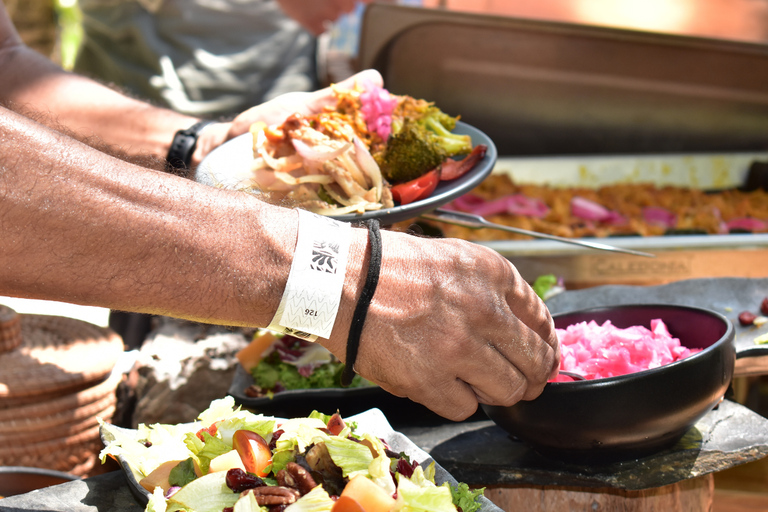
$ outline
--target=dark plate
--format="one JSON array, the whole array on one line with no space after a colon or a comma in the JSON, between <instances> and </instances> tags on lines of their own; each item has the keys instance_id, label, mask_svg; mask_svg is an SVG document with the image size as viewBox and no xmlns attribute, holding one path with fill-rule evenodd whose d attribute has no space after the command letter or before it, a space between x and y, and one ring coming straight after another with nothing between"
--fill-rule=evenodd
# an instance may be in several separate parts
<instances>
[{"instance_id":1,"label":"dark plate","mask_svg":"<svg viewBox=\"0 0 768 512\"><path fill-rule=\"evenodd\" d=\"M422 465L429 465L433 460L426 452L422 450L401 433L394 430L383 413L376 409L370 409L360 414L346 418L348 421L357 422L359 432L368 432L381 438L396 452L404 452ZM121 455L118 460L125 474L132 493L143 506L147 504L150 494L139 483L140 477ZM444 468L435 463L435 480L438 485L444 482L458 483ZM501 512L501 510L485 497L480 497L482 505L479 512ZM101 440L106 444L114 439L109 431L101 427ZM112 426L126 435L136 435L138 431L130 429L124 429Z\"/></svg>"},{"instance_id":2,"label":"dark plate","mask_svg":"<svg viewBox=\"0 0 768 512\"><path fill-rule=\"evenodd\" d=\"M250 397L245 394L245 389L253 384L253 377L238 364L229 392L237 404L260 413L284 417L297 417L306 416L314 410L329 414L338 410L344 417L364 412L372 408L377 408L384 412L390 422L395 425L406 424L425 424L446 421L425 407L408 399L394 396L377 386L357 388L330 388L290 390L277 393L271 397Z\"/></svg>"},{"instance_id":3,"label":"dark plate","mask_svg":"<svg viewBox=\"0 0 768 512\"><path fill-rule=\"evenodd\" d=\"M473 146L484 143L488 148L485 157L467 174L454 180L441 182L430 197L410 204L359 214L350 214L335 216L338 220L353 222L376 218L385 226L417 217L421 214L435 209L470 191L482 182L491 172L498 157L496 147L490 138L479 130L465 123L458 122L453 133L471 135ZM253 158L252 143L253 139L250 133L237 137L221 145L206 156L196 170L195 181L206 185L234 189L245 179L250 178L250 169Z\"/></svg>"}]
</instances>

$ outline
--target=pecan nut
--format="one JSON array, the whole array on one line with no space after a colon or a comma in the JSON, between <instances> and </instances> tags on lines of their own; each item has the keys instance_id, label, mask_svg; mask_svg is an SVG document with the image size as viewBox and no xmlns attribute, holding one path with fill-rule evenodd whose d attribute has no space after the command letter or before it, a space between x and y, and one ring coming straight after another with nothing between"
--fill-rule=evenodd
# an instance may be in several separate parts
<instances>
[{"instance_id":1,"label":"pecan nut","mask_svg":"<svg viewBox=\"0 0 768 512\"><path fill-rule=\"evenodd\" d=\"M285 505L292 504L298 499L299 495L297 490L281 486L263 486L245 491L240 495L243 496L249 492L253 493L257 504L260 506Z\"/></svg>"},{"instance_id":2,"label":"pecan nut","mask_svg":"<svg viewBox=\"0 0 768 512\"><path fill-rule=\"evenodd\" d=\"M298 490L301 496L310 492L317 484L309 471L296 462L289 462L286 467L278 472L276 476L278 483L282 486L294 488Z\"/></svg>"}]
</instances>

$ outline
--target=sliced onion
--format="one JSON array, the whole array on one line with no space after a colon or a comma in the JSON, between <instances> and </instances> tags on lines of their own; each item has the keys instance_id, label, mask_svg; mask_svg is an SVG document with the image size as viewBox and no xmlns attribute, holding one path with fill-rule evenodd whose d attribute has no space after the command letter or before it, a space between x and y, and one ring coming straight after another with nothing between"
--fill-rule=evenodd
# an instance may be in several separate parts
<instances>
[{"instance_id":1,"label":"sliced onion","mask_svg":"<svg viewBox=\"0 0 768 512\"><path fill-rule=\"evenodd\" d=\"M307 175L296 177L284 172L276 171L274 174L275 178L289 185L298 185L307 183L328 184L333 182L333 177L326 175Z\"/></svg>"},{"instance_id":2,"label":"sliced onion","mask_svg":"<svg viewBox=\"0 0 768 512\"><path fill-rule=\"evenodd\" d=\"M496 200L480 205L475 208L474 213L482 216L503 213L539 218L543 218L549 213L549 209L544 202L536 198L530 198L520 193L506 196Z\"/></svg>"},{"instance_id":3,"label":"sliced onion","mask_svg":"<svg viewBox=\"0 0 768 512\"><path fill-rule=\"evenodd\" d=\"M661 225L667 228L674 228L677 222L677 218L676 214L664 208L660 207L651 206L643 209L642 214L645 221L649 224Z\"/></svg>"},{"instance_id":4,"label":"sliced onion","mask_svg":"<svg viewBox=\"0 0 768 512\"><path fill-rule=\"evenodd\" d=\"M595 202L579 196L574 196L571 201L571 213L575 216L585 220L596 221L611 224L618 224L625 223L626 219L617 212L610 210Z\"/></svg>"},{"instance_id":5,"label":"sliced onion","mask_svg":"<svg viewBox=\"0 0 768 512\"><path fill-rule=\"evenodd\" d=\"M337 149L323 150L311 146L299 139L292 139L292 143L298 154L302 157L308 160L323 162L337 157L348 150L351 146L350 143L345 143Z\"/></svg>"},{"instance_id":6,"label":"sliced onion","mask_svg":"<svg viewBox=\"0 0 768 512\"><path fill-rule=\"evenodd\" d=\"M372 182L357 164L355 160L347 153L338 156L337 161L346 171L349 175L358 185L367 190L372 186Z\"/></svg>"},{"instance_id":7,"label":"sliced onion","mask_svg":"<svg viewBox=\"0 0 768 512\"><path fill-rule=\"evenodd\" d=\"M486 200L479 196L474 194L468 193L460 196L444 207L447 209L454 209L470 213L474 213L474 209L480 205L484 204Z\"/></svg>"},{"instance_id":8,"label":"sliced onion","mask_svg":"<svg viewBox=\"0 0 768 512\"><path fill-rule=\"evenodd\" d=\"M376 195L377 201L381 199L383 184L383 178L379 166L365 145L359 137L355 136L353 140L355 159L362 170L366 174L370 177L374 187L376 190Z\"/></svg>"},{"instance_id":9,"label":"sliced onion","mask_svg":"<svg viewBox=\"0 0 768 512\"><path fill-rule=\"evenodd\" d=\"M742 217L733 219L726 222L726 226L729 231L736 229L754 232L764 231L768 227L768 223L756 218L748 217Z\"/></svg>"},{"instance_id":10,"label":"sliced onion","mask_svg":"<svg viewBox=\"0 0 768 512\"><path fill-rule=\"evenodd\" d=\"M488 201L476 195L470 194L466 194L453 201L451 205L459 210L482 216L487 216L501 214L519 215L528 217L543 218L549 213L550 209L544 202L537 198L531 198L521 193L508 195L492 201Z\"/></svg>"}]
</instances>

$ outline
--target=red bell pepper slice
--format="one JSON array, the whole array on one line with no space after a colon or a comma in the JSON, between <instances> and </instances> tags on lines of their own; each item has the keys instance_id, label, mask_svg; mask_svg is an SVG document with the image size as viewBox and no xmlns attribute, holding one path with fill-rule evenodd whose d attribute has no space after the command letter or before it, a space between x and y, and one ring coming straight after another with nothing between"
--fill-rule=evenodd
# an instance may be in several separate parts
<instances>
[{"instance_id":1,"label":"red bell pepper slice","mask_svg":"<svg viewBox=\"0 0 768 512\"><path fill-rule=\"evenodd\" d=\"M487 146L482 144L478 144L473 149L471 153L462 160L447 159L442 165L441 179L444 181L456 179L465 174L470 170L484 157L487 150Z\"/></svg>"},{"instance_id":2,"label":"red bell pepper slice","mask_svg":"<svg viewBox=\"0 0 768 512\"><path fill-rule=\"evenodd\" d=\"M440 180L440 169L435 169L413 180L395 185L391 189L393 199L403 205L411 203L425 198L432 194Z\"/></svg>"}]
</instances>

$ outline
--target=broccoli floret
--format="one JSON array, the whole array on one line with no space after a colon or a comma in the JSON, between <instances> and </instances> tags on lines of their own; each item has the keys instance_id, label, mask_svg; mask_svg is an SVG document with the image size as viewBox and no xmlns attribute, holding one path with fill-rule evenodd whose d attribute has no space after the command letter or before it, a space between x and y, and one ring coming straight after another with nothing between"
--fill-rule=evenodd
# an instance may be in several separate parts
<instances>
[{"instance_id":1,"label":"broccoli floret","mask_svg":"<svg viewBox=\"0 0 768 512\"><path fill-rule=\"evenodd\" d=\"M456 119L444 113L435 107L430 107L427 111L424 116L418 119L418 123L425 127L436 135L436 139L448 156L453 156L467 154L472 151L472 142L469 135L463 135L455 134L451 132L455 127L456 123Z\"/></svg>"},{"instance_id":2,"label":"broccoli floret","mask_svg":"<svg viewBox=\"0 0 768 512\"><path fill-rule=\"evenodd\" d=\"M443 148L438 136L423 127L420 123L406 120L398 132L391 135L384 151L375 156L384 177L392 183L400 183L415 179L441 165L448 155Z\"/></svg>"},{"instance_id":3,"label":"broccoli floret","mask_svg":"<svg viewBox=\"0 0 768 512\"><path fill-rule=\"evenodd\" d=\"M468 154L473 150L471 137L467 135L460 135L452 133L456 126L458 118L447 114L430 102L424 100L407 97L400 105L399 115L393 117L392 126L392 132L396 134L405 119L411 119L437 136L439 143L449 157Z\"/></svg>"}]
</instances>

